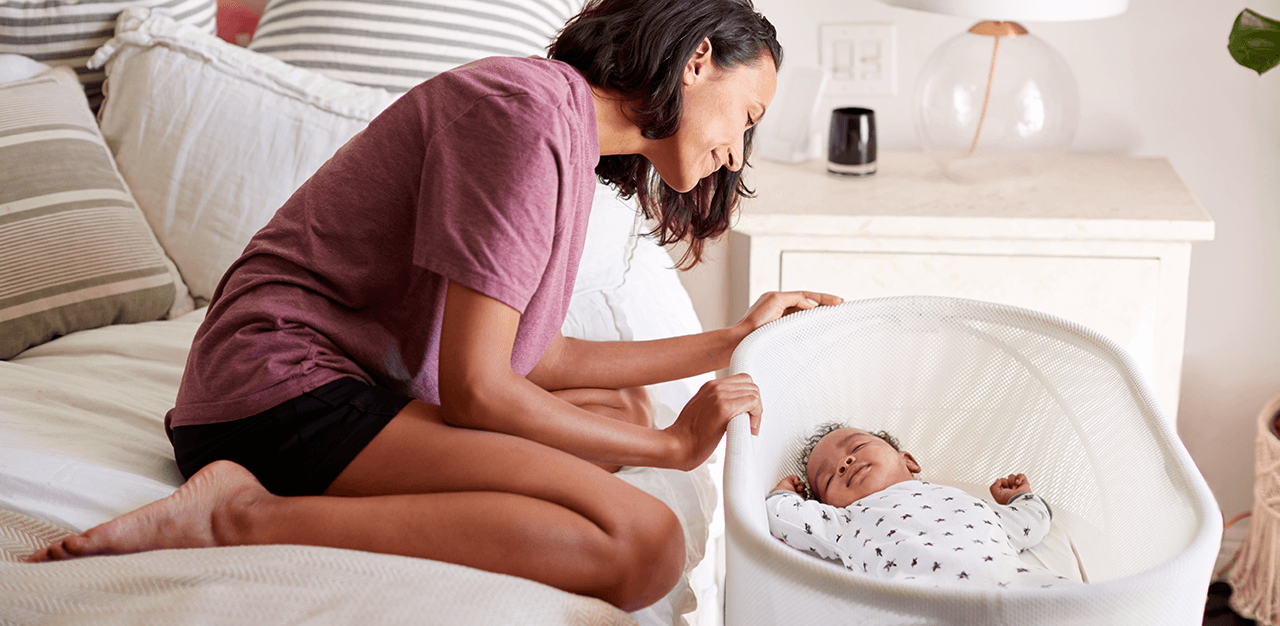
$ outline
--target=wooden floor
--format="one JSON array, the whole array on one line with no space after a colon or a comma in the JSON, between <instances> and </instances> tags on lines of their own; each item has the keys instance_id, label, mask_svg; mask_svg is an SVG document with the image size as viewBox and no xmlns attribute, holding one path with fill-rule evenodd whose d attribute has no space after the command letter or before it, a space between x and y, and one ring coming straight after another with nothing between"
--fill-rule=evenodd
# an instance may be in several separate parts
<instances>
[{"instance_id":1,"label":"wooden floor","mask_svg":"<svg viewBox=\"0 0 1280 626\"><path fill-rule=\"evenodd\" d=\"M1217 582L1210 586L1207 599L1203 626L1254 626L1256 622L1239 616L1230 609L1228 602L1231 592L1230 586L1224 582Z\"/></svg>"}]
</instances>

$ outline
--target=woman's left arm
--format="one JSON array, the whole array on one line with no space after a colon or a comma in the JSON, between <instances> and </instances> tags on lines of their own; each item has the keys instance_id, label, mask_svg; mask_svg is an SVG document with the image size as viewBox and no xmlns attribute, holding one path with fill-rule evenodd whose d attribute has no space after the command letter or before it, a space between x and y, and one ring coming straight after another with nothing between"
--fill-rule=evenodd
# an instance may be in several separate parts
<instances>
[{"instance_id":1,"label":"woman's left arm","mask_svg":"<svg viewBox=\"0 0 1280 626\"><path fill-rule=\"evenodd\" d=\"M744 338L759 327L788 314L822 305L835 305L844 301L839 297L816 292L792 291L765 293L738 322L726 328L690 335L655 340L598 342L567 338L558 335L527 379L548 391L576 388L598 388L617 389L647 385L685 378L728 367L733 351Z\"/></svg>"}]
</instances>

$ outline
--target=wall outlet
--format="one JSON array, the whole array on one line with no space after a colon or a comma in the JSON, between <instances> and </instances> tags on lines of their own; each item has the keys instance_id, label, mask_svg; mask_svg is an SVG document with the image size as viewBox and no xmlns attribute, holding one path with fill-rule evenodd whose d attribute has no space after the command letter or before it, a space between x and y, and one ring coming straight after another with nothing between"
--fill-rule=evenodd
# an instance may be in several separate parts
<instances>
[{"instance_id":1,"label":"wall outlet","mask_svg":"<svg viewBox=\"0 0 1280 626\"><path fill-rule=\"evenodd\" d=\"M828 73L827 93L834 96L897 95L897 78L896 26L891 23L830 23L820 25L819 50L820 63Z\"/></svg>"}]
</instances>

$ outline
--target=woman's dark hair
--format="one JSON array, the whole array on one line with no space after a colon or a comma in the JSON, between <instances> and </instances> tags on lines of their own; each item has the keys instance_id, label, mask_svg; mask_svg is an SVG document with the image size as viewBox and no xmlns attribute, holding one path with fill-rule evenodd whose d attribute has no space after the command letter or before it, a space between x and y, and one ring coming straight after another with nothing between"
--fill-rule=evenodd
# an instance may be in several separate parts
<instances>
[{"instance_id":1,"label":"woman's dark hair","mask_svg":"<svg viewBox=\"0 0 1280 626\"><path fill-rule=\"evenodd\" d=\"M760 62L763 53L768 53L777 69L783 58L773 25L755 10L750 0L589 0L582 12L570 20L548 48L548 57L568 63L583 73L589 84L616 92L626 101L628 116L648 139L662 139L673 135L679 130L682 107L682 70L704 39L710 39L714 65L724 69ZM638 155L612 155L602 157L595 171L602 182L613 185L625 199L634 195L645 217L658 223L651 233L663 245L685 240L689 246L677 265L686 269L701 261L704 241L724 233L741 197L752 197L753 192L745 186L740 172L723 167L683 194L666 185L645 157ZM744 168L751 149L754 128L745 131L743 147Z\"/></svg>"}]
</instances>

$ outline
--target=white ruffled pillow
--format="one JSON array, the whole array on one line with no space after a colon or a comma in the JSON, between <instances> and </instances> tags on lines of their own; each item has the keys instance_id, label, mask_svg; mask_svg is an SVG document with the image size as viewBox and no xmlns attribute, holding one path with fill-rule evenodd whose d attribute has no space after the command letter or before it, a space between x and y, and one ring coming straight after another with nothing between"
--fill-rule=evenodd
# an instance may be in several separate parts
<instances>
[{"instance_id":1,"label":"white ruffled pillow","mask_svg":"<svg viewBox=\"0 0 1280 626\"><path fill-rule=\"evenodd\" d=\"M203 304L210 297L223 274L253 236L296 189L342 145L395 99L383 90L355 86L237 47L194 27L178 23L158 12L133 7L120 14L115 37L96 52L89 65L106 68L108 93L100 115L101 130L150 226L181 272L194 297Z\"/></svg>"}]
</instances>

